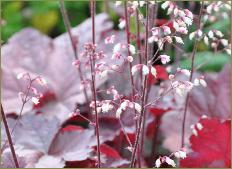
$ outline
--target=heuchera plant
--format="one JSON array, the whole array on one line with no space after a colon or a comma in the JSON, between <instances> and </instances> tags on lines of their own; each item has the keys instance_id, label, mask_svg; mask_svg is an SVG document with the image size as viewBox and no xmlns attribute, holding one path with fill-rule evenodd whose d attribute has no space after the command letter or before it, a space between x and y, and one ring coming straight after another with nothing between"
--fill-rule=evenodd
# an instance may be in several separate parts
<instances>
[{"instance_id":1,"label":"heuchera plant","mask_svg":"<svg viewBox=\"0 0 232 169\"><path fill-rule=\"evenodd\" d=\"M34 168L93 167L132 167L227 167L231 166L230 141L230 64L225 65L220 73L204 73L197 71L207 63L195 63L200 44L204 44L211 52L231 55L231 45L227 34L215 28L211 29L204 29L213 22L217 22L222 17L228 19L232 4L228 1L203 2L190 2L187 9L175 1L128 1L104 2L119 15L117 31L113 29L113 23L106 13L96 14L96 1L90 0L90 18L75 28L71 28L64 1L60 0L59 5L62 17L67 33L52 39L31 28L27 28L13 35L2 48L2 102L1 107L2 127L1 166L9 168L30 167ZM178 59L187 57L190 61L189 68L183 67ZM191 43L193 47L188 54L185 50L185 45ZM165 18L160 18L159 12L165 13ZM170 48L174 51L176 56L169 52Z\"/></svg>"}]
</instances>

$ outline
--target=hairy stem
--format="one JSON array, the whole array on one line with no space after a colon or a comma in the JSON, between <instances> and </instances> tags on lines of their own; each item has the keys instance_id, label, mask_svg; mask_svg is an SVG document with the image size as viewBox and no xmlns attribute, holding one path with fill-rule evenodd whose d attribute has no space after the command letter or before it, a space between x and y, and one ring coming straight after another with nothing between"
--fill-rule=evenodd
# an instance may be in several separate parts
<instances>
[{"instance_id":1,"label":"hairy stem","mask_svg":"<svg viewBox=\"0 0 232 169\"><path fill-rule=\"evenodd\" d=\"M184 144L185 132L186 117L187 115L188 106L190 95L190 93L188 92L186 97L184 111L182 124L181 139L181 147L184 147L185 143ZM194 46L191 58L191 73L189 79L190 83L191 82L193 77L194 67L195 53L196 53L199 42L199 41L196 37L194 44ZM201 19L204 6L204 1L202 1L200 10L198 23L197 28L197 30L200 30L201 28Z\"/></svg>"},{"instance_id":2,"label":"hairy stem","mask_svg":"<svg viewBox=\"0 0 232 169\"><path fill-rule=\"evenodd\" d=\"M2 118L6 133L9 144L13 159L14 163L16 168L19 168L19 164L17 158L13 144L13 143L10 132L6 118L3 107L2 108L2 103L1 105L1 114Z\"/></svg>"},{"instance_id":3,"label":"hairy stem","mask_svg":"<svg viewBox=\"0 0 232 169\"><path fill-rule=\"evenodd\" d=\"M92 87L94 103L95 119L96 128L97 144L97 150L98 164L97 164L99 169L101 166L100 148L100 142L99 125L97 109L97 102L96 104L97 98L96 94L95 77L95 69L94 71L95 66L94 55L95 51L93 50L91 57L90 55L91 67L91 73ZM96 1L92 0L90 2L91 9L92 27L92 45L95 45L95 2Z\"/></svg>"},{"instance_id":4,"label":"hairy stem","mask_svg":"<svg viewBox=\"0 0 232 169\"><path fill-rule=\"evenodd\" d=\"M135 157L139 144L140 137L141 133L143 119L144 117L144 113L146 109L144 106L145 104L146 99L147 85L147 76L145 76L143 83L142 100L141 98L142 102L141 105L142 109L141 113L139 117L138 128L136 135L136 140L133 149L131 161L130 167L134 167L136 158ZM145 36L145 57L144 55L145 61L145 65L149 64L148 63L148 28L149 30L148 23L148 13L149 7L147 3L146 8L146 15Z\"/></svg>"},{"instance_id":5,"label":"hairy stem","mask_svg":"<svg viewBox=\"0 0 232 169\"><path fill-rule=\"evenodd\" d=\"M77 47L76 42L72 34L71 29L70 22L68 17L67 12L64 5L64 0L60 0L60 8L64 23L64 24L69 36L74 54L75 59L78 60L78 54L77 50L78 51ZM84 79L83 73L81 69L81 66L79 66L78 69L78 74L79 72L81 82L85 80ZM85 88L83 89L85 90L83 90L86 102L89 102L87 92Z\"/></svg>"}]
</instances>

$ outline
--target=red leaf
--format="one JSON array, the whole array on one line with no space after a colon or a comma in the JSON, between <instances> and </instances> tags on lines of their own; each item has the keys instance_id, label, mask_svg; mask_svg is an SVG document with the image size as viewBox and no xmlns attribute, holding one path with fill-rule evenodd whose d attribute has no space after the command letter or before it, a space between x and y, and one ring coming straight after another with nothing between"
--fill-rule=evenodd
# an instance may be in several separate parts
<instances>
[{"instance_id":1,"label":"red leaf","mask_svg":"<svg viewBox=\"0 0 232 169\"><path fill-rule=\"evenodd\" d=\"M173 22L170 22L170 20L164 19L156 19L155 25L157 26L161 26L165 24L167 24L168 27L170 27L170 29L173 29Z\"/></svg>"},{"instance_id":2,"label":"red leaf","mask_svg":"<svg viewBox=\"0 0 232 169\"><path fill-rule=\"evenodd\" d=\"M157 133L160 123L161 117L163 117L159 115L157 116L156 116L155 120L147 126L146 132L146 136L151 139L153 139Z\"/></svg>"},{"instance_id":3,"label":"red leaf","mask_svg":"<svg viewBox=\"0 0 232 169\"><path fill-rule=\"evenodd\" d=\"M168 78L168 74L164 66L157 65L156 67L155 65L156 72L157 70L157 75L156 79L151 73L149 73L148 78L148 84L154 84L158 81L156 80L167 80Z\"/></svg>"},{"instance_id":4,"label":"red leaf","mask_svg":"<svg viewBox=\"0 0 232 169\"><path fill-rule=\"evenodd\" d=\"M167 109L155 107L151 107L149 110L149 111L155 118L155 120L151 123L148 125L146 135L148 136L146 137L152 138L154 134L155 133L156 133L159 127L160 120L163 114L171 110L171 108L165 108Z\"/></svg>"},{"instance_id":5,"label":"red leaf","mask_svg":"<svg viewBox=\"0 0 232 169\"><path fill-rule=\"evenodd\" d=\"M64 167L69 168L92 168L96 167L95 163L97 162L91 159L85 159L87 160L79 161L68 161L66 162L66 166Z\"/></svg>"},{"instance_id":6,"label":"red leaf","mask_svg":"<svg viewBox=\"0 0 232 169\"><path fill-rule=\"evenodd\" d=\"M106 157L112 158L119 159L121 158L119 154L116 150L109 146L105 144L101 144L103 145L100 145L100 152L106 155Z\"/></svg>"},{"instance_id":7,"label":"red leaf","mask_svg":"<svg viewBox=\"0 0 232 169\"><path fill-rule=\"evenodd\" d=\"M127 133L127 134L129 138L132 143L135 143L136 137L137 136L133 133ZM124 134L123 133L123 135L124 135Z\"/></svg>"},{"instance_id":8,"label":"red leaf","mask_svg":"<svg viewBox=\"0 0 232 169\"><path fill-rule=\"evenodd\" d=\"M100 146L100 150L102 154L102 158L104 162L102 163L102 167L104 168L108 167L112 168L125 166L126 167L131 162L127 160L122 158L116 150L109 146L105 144L103 144Z\"/></svg>"},{"instance_id":9,"label":"red leaf","mask_svg":"<svg viewBox=\"0 0 232 169\"><path fill-rule=\"evenodd\" d=\"M39 99L39 103L35 105L34 103L33 107L34 109L38 109L41 108L50 102L55 101L56 101L56 97L54 92L48 91L46 91Z\"/></svg>"},{"instance_id":10,"label":"red leaf","mask_svg":"<svg viewBox=\"0 0 232 169\"><path fill-rule=\"evenodd\" d=\"M180 161L180 166L183 167L230 167L231 165L231 160L230 162L231 156L230 152L231 150L231 145L230 147L231 141L230 130L231 126L230 124L230 120L224 121L226 122L221 123L218 119L214 118L215 119L201 119L200 122L203 126L202 130L197 129L197 136L193 135L190 138L192 153L188 154L186 159Z\"/></svg>"},{"instance_id":11,"label":"red leaf","mask_svg":"<svg viewBox=\"0 0 232 169\"><path fill-rule=\"evenodd\" d=\"M153 107L149 109L151 110L149 112L154 116L158 116L162 115L172 109L169 109L171 108L165 109L154 107Z\"/></svg>"},{"instance_id":12,"label":"red leaf","mask_svg":"<svg viewBox=\"0 0 232 169\"><path fill-rule=\"evenodd\" d=\"M231 77L231 66L228 64L224 66L221 72L217 73L204 73L205 80L207 84L207 87L198 86L193 88L190 95L188 113L186 121L186 126L185 143L189 146L189 141L188 139L192 133L190 127L193 124L197 123L201 116L205 115L211 118L217 118L221 120L226 120L231 118L231 110L230 106L231 98L230 100L231 95L231 91L230 87L231 83L230 81ZM183 119L183 110L181 110L185 102L185 97L174 97L176 102L171 107L174 109L171 112L164 114L160 128L165 138L162 145L172 151L176 151L180 148L179 145L181 141L181 135L179 134L181 130L181 125L176 125L182 123ZM196 72L195 72L193 77L199 77L202 75ZM171 97L170 95L165 98Z\"/></svg>"},{"instance_id":13,"label":"red leaf","mask_svg":"<svg viewBox=\"0 0 232 169\"><path fill-rule=\"evenodd\" d=\"M73 131L81 131L85 129L80 126L74 125L68 125L66 126L59 131L61 132L64 133L62 132Z\"/></svg>"}]
</instances>

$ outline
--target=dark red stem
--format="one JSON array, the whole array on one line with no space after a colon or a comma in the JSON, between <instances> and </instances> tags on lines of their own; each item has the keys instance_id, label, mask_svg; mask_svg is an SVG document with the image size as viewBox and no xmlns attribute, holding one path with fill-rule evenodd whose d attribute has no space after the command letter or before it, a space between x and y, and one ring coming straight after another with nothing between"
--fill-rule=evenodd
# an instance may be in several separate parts
<instances>
[{"instance_id":1,"label":"dark red stem","mask_svg":"<svg viewBox=\"0 0 232 169\"><path fill-rule=\"evenodd\" d=\"M181 148L183 148L185 144L184 142L185 134L185 128L187 112L188 106L190 95L190 93L188 92L186 97L184 111L183 119L182 124L182 128L181 135L182 133L181 140ZM191 82L193 77L194 67L195 53L196 53L199 42L199 41L196 37L193 50L191 58L191 73L189 79L190 83ZM202 1L200 10L198 23L197 28L197 30L200 30L201 26L201 21L202 13L204 6L204 1Z\"/></svg>"},{"instance_id":2,"label":"dark red stem","mask_svg":"<svg viewBox=\"0 0 232 169\"><path fill-rule=\"evenodd\" d=\"M126 30L125 28L126 32L127 42L128 46L130 43L130 38L129 23L128 18L127 5L127 1L124 2L125 21L126 19ZM130 73L130 80L132 88L131 87L132 91L131 101L134 102L135 89L134 82L131 70L132 68L132 64L130 61L129 65ZM129 48L129 46L127 48L128 50L128 56L132 55L131 54Z\"/></svg>"},{"instance_id":3,"label":"dark red stem","mask_svg":"<svg viewBox=\"0 0 232 169\"><path fill-rule=\"evenodd\" d=\"M2 108L2 103L1 105L1 114L2 118L6 133L9 144L13 159L14 163L16 168L19 168L19 164L17 158L13 144L12 138L10 132L6 118L3 107Z\"/></svg>"},{"instance_id":4,"label":"dark red stem","mask_svg":"<svg viewBox=\"0 0 232 169\"><path fill-rule=\"evenodd\" d=\"M146 99L147 87L147 76L145 76L144 81L142 95L142 105L141 103L142 110L140 116L139 115L138 129L136 133L136 138L135 145L134 145L132 154L131 163L130 167L133 168L135 165L135 160L136 160L135 156L138 148L141 132L143 119L144 117L144 113L146 108L144 107ZM146 13L146 22L145 29L146 27L145 34L145 56L144 54L145 61L145 65L147 65L148 61L148 18L148 13ZM146 12L148 12L149 7L147 3L146 8Z\"/></svg>"},{"instance_id":5,"label":"dark red stem","mask_svg":"<svg viewBox=\"0 0 232 169\"><path fill-rule=\"evenodd\" d=\"M72 48L74 53L74 56L77 61L78 58L78 51L76 43L77 43L74 39L73 35L72 35L70 23L67 13L67 12L64 5L64 0L60 0L60 8L64 23L66 29L68 33L70 41L71 41ZM78 74L79 72L81 82L85 80L84 79L83 73L81 69L81 66L79 66L78 69ZM86 102L89 102L87 92L85 88L83 89L85 90L83 90Z\"/></svg>"},{"instance_id":6,"label":"dark red stem","mask_svg":"<svg viewBox=\"0 0 232 169\"><path fill-rule=\"evenodd\" d=\"M95 77L95 69L94 71L95 66L94 55L95 52L94 49L90 58L91 64L91 69L92 87L94 103L95 119L96 128L97 144L97 151L98 163L97 165L99 169L101 166L100 149L100 140L99 127L99 123L97 109L97 102L96 104L97 98L96 94ZM92 45L95 45L95 2L96 1L92 0L90 2L91 9L92 27Z\"/></svg>"},{"instance_id":7,"label":"dark red stem","mask_svg":"<svg viewBox=\"0 0 232 169\"><path fill-rule=\"evenodd\" d=\"M151 30L154 24L154 21L156 17L157 9L157 5L150 4L149 7L148 11L146 11L148 14L148 29ZM143 148L145 136L145 132L146 116L146 110L144 113L142 128L142 132L140 150L140 154L143 155ZM147 51L148 58L151 58L152 52L152 46L150 45L148 45L148 53ZM150 92L151 86L152 85L148 85L147 87L147 91L145 103L147 103L148 97L148 93ZM151 32L149 33L148 31L148 36L151 36ZM156 54L154 55L157 55L157 51Z\"/></svg>"},{"instance_id":8,"label":"dark red stem","mask_svg":"<svg viewBox=\"0 0 232 169\"><path fill-rule=\"evenodd\" d=\"M136 18L136 42L138 54L139 60L139 64L142 64L143 62L141 52L141 44L140 29L140 25L139 16L139 12L137 8L135 12ZM142 71L141 69L140 74L141 89L142 91L142 80L143 78Z\"/></svg>"}]
</instances>

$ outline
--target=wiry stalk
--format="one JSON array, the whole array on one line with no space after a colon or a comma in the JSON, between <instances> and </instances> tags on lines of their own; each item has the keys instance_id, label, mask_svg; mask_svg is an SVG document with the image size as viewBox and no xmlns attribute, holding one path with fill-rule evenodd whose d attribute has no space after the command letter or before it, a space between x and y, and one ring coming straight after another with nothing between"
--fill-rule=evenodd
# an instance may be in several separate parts
<instances>
[{"instance_id":1,"label":"wiry stalk","mask_svg":"<svg viewBox=\"0 0 232 169\"><path fill-rule=\"evenodd\" d=\"M131 163L130 167L134 167L135 163L135 157L138 147L141 133L142 125L144 114L146 108L144 107L146 99L147 85L147 76L145 76L143 86L142 97L142 101L141 105L142 109L141 113L139 117L138 128L136 135L136 140L134 145L132 154ZM149 64L148 63L148 8L149 10L148 5L147 3L146 8L146 22L145 29L146 27L145 34L145 65Z\"/></svg>"},{"instance_id":2,"label":"wiry stalk","mask_svg":"<svg viewBox=\"0 0 232 169\"><path fill-rule=\"evenodd\" d=\"M139 16L139 12L137 8L136 9L135 13L136 17L136 24L135 22L136 26L136 43L138 52L139 60L139 64L142 64L143 60L142 62L141 48L141 44L140 29L140 25ZM141 85L142 83L142 77L143 79L142 73L142 69L140 72L140 79ZM141 91L142 89L142 85L141 86Z\"/></svg>"},{"instance_id":3,"label":"wiry stalk","mask_svg":"<svg viewBox=\"0 0 232 169\"><path fill-rule=\"evenodd\" d=\"M125 20L126 22L126 30L125 28L126 32L127 42L128 46L130 43L130 38L129 23L128 18L127 5L127 1L125 1L124 4ZM130 61L129 65L130 75L131 91L132 89L131 93L132 91L131 101L134 102L135 90L134 82L131 70L132 68L132 64ZM127 48L128 50L128 56L132 55L131 54L129 48L129 46ZM136 114L136 111L135 112Z\"/></svg>"},{"instance_id":4,"label":"wiry stalk","mask_svg":"<svg viewBox=\"0 0 232 169\"><path fill-rule=\"evenodd\" d=\"M71 29L70 22L68 17L67 12L64 5L64 0L60 0L60 8L64 23L66 29L68 33L70 41L71 41L72 48L74 53L74 56L76 60L79 59L78 56L77 46L74 38L72 34ZM84 79L83 73L81 69L81 66L78 67L78 71L80 78L81 82L85 80ZM85 90L83 90L86 102L89 102L87 92L85 88L83 89Z\"/></svg>"},{"instance_id":5,"label":"wiry stalk","mask_svg":"<svg viewBox=\"0 0 232 169\"><path fill-rule=\"evenodd\" d=\"M9 144L13 159L14 163L16 168L19 168L19 164L17 158L13 144L13 143L10 132L7 121L5 115L4 110L2 106L2 103L1 106L1 115L5 129L7 137Z\"/></svg>"},{"instance_id":6,"label":"wiry stalk","mask_svg":"<svg viewBox=\"0 0 232 169\"><path fill-rule=\"evenodd\" d=\"M95 69L94 71L95 66L94 55L95 51L93 50L91 57L90 55L91 67L91 73L92 87L94 103L95 119L96 127L97 145L97 150L98 164L97 164L99 169L101 166L100 149L100 142L99 125L97 109L97 102L96 104L97 98L96 94L95 77ZM92 0L90 2L91 9L92 27L92 45L95 45L95 2L96 1Z\"/></svg>"},{"instance_id":7,"label":"wiry stalk","mask_svg":"<svg viewBox=\"0 0 232 169\"><path fill-rule=\"evenodd\" d=\"M18 116L14 125L12 128L11 133L10 131L10 135L12 135L17 126L20 119L22 115L25 105L29 100L28 98L30 90L31 90L31 87L34 80L33 81L29 75L29 77L30 81L28 86L27 87L26 91L23 93L25 93L25 97L23 98L22 99L22 105L20 109L19 116ZM2 149L6 147L5 146L7 145L7 142L5 142L2 147Z\"/></svg>"},{"instance_id":8,"label":"wiry stalk","mask_svg":"<svg viewBox=\"0 0 232 169\"><path fill-rule=\"evenodd\" d=\"M157 5L151 4L149 6L149 10L147 11L148 15L147 14L148 18L148 29L151 30L153 26L154 21L156 16L157 9ZM140 148L140 153L142 156L143 152L143 148L145 136L145 132L146 116L146 112L145 110L144 114L142 126L142 132ZM148 45L148 53L147 51L148 58L151 58L152 56L152 46L150 45ZM145 99L145 103L147 102L148 96L149 91L150 93L151 85L148 84L147 89L147 93ZM152 34L148 32L148 36L149 36ZM159 52L156 52L156 56L158 53Z\"/></svg>"},{"instance_id":9,"label":"wiry stalk","mask_svg":"<svg viewBox=\"0 0 232 169\"><path fill-rule=\"evenodd\" d=\"M185 126L187 113L188 105L189 101L190 93L188 92L186 97L184 111L183 119L182 124L182 130L181 135L182 133L181 140L181 147L184 147L185 130ZM194 44L194 46L191 58L191 73L189 79L190 83L191 82L193 77L194 67L195 53L196 53L199 42L199 41L196 37ZM200 10L198 23L197 28L197 30L200 30L201 28L201 19L204 6L204 1L202 1Z\"/></svg>"},{"instance_id":10,"label":"wiry stalk","mask_svg":"<svg viewBox=\"0 0 232 169\"><path fill-rule=\"evenodd\" d=\"M127 1L125 1L124 4L124 9L126 25L126 30L125 28L127 39L127 44L129 45L130 43L130 32L129 23L130 25L129 21L127 7ZM134 102L135 90L134 81L131 70L132 68L132 64L130 61L129 65L129 69L130 77L131 87L132 91L131 92L132 96L131 97L131 101ZM137 53L140 53L141 45L140 40L140 35L139 24L138 11L136 11L137 13L137 44L138 50L139 52ZM137 134L138 126L138 122L139 121L135 120L136 126L136 132ZM131 54L129 48L129 46L128 47L128 56L132 55ZM142 59L141 54L139 54L140 61L140 63L142 63ZM142 81L142 71L140 72L141 78L141 83ZM137 112L135 110L134 108L135 116L137 116ZM138 150L138 157L140 157L140 156L139 152L140 153ZM139 167L140 165L140 160L139 162Z\"/></svg>"}]
</instances>

